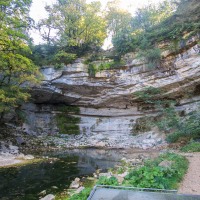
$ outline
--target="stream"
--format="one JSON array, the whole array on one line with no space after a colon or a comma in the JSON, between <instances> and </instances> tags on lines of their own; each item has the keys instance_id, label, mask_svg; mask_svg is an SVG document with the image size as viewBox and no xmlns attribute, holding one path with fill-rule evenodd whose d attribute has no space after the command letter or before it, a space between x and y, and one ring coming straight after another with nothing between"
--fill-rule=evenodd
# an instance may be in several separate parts
<instances>
[{"instance_id":1,"label":"stream","mask_svg":"<svg viewBox=\"0 0 200 200\"><path fill-rule=\"evenodd\" d=\"M39 155L40 157L45 156L57 159L45 159L41 162L19 167L1 168L0 171L0 200L39 200L39 193L45 189L49 195L51 193L55 195L64 190L68 188L72 180L73 180L77 177L80 177L92 175L97 169L101 169L104 171L116 165L123 156L123 153L119 153L120 150L107 150L85 149L80 150L69 150L61 152L57 152L45 153Z\"/></svg>"}]
</instances>

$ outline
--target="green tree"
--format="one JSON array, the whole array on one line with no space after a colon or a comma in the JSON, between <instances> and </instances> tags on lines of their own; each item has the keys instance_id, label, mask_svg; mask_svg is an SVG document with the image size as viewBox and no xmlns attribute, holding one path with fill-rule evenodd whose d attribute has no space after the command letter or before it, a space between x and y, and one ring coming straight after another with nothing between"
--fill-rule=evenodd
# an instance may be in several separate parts
<instances>
[{"instance_id":1,"label":"green tree","mask_svg":"<svg viewBox=\"0 0 200 200\"><path fill-rule=\"evenodd\" d=\"M106 37L106 24L103 16L101 13L101 6L100 2L93 2L87 5L85 0L59 0L51 7L49 6L45 8L49 14L48 19L42 20L39 24L40 28L44 27L46 30L45 34L43 34L43 38L48 42L51 40L50 32L52 28L57 32L57 37L53 38L55 44L59 46L61 50L67 51L70 53L78 52L78 50L82 51L90 47L97 47L101 46L103 42Z\"/></svg>"},{"instance_id":2,"label":"green tree","mask_svg":"<svg viewBox=\"0 0 200 200\"><path fill-rule=\"evenodd\" d=\"M27 91L28 86L32 83L36 83L37 79L36 77L39 73L37 68L27 56L31 53L30 49L28 45L29 39L27 35L27 31L31 26L32 20L30 19L28 14L31 3L31 0L0 0L0 112L1 118L4 113L17 106L28 99L29 95Z\"/></svg>"},{"instance_id":3,"label":"green tree","mask_svg":"<svg viewBox=\"0 0 200 200\"><path fill-rule=\"evenodd\" d=\"M120 1L118 0L112 0L114 1L109 1L107 4L107 13L106 17L108 26L108 31L109 33L112 37L112 42L118 57L120 59L122 55L133 50L134 40L131 34L132 31L131 22L132 17L130 13L126 10L120 8Z\"/></svg>"},{"instance_id":4,"label":"green tree","mask_svg":"<svg viewBox=\"0 0 200 200\"><path fill-rule=\"evenodd\" d=\"M170 1L164 1L157 5L154 4L150 4L144 7L137 10L136 13L135 17L133 17L132 22L132 26L134 30L141 29L145 31L149 30L149 29L165 20L167 18L172 15L175 8L175 5Z\"/></svg>"},{"instance_id":5,"label":"green tree","mask_svg":"<svg viewBox=\"0 0 200 200\"><path fill-rule=\"evenodd\" d=\"M109 32L114 36L121 32L125 30L127 30L127 31L131 29L131 20L132 18L130 13L126 10L120 8L120 4L119 0L114 0L109 2L108 1L107 7L108 9L106 19L107 19L108 27Z\"/></svg>"}]
</instances>

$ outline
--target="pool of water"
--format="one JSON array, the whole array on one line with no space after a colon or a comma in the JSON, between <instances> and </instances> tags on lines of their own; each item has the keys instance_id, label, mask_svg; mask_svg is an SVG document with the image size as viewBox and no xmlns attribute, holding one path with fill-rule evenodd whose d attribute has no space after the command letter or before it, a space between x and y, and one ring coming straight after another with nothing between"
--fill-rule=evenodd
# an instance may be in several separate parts
<instances>
[{"instance_id":1,"label":"pool of water","mask_svg":"<svg viewBox=\"0 0 200 200\"><path fill-rule=\"evenodd\" d=\"M123 155L118 152L120 151L109 150L111 151L102 150L89 149L85 150L72 150L60 152L56 152L40 155L41 156L47 156L52 157L58 159L52 160L47 159L42 162L28 165L20 167L13 167L5 169L0 169L0 200L39 200L39 193L44 190L46 190L48 195L50 193L54 194L58 193L68 188L72 180L78 177L90 175L98 169L105 170L112 167L117 164ZM56 185L58 189L54 189Z\"/></svg>"}]
</instances>

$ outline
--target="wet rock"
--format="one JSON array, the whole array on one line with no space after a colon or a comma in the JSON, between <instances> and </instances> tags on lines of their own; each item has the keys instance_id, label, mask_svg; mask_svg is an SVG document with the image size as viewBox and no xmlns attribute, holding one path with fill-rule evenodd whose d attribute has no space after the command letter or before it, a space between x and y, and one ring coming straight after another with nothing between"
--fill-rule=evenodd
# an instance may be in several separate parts
<instances>
[{"instance_id":1,"label":"wet rock","mask_svg":"<svg viewBox=\"0 0 200 200\"><path fill-rule=\"evenodd\" d=\"M105 147L106 145L106 143L101 141L101 142L96 143L96 145L94 146L99 147Z\"/></svg>"},{"instance_id":2,"label":"wet rock","mask_svg":"<svg viewBox=\"0 0 200 200\"><path fill-rule=\"evenodd\" d=\"M86 188L84 187L80 186L82 187L80 187L74 192L78 194L79 193Z\"/></svg>"},{"instance_id":3,"label":"wet rock","mask_svg":"<svg viewBox=\"0 0 200 200\"><path fill-rule=\"evenodd\" d=\"M41 191L38 195L41 196L47 195L45 194L47 193L46 190Z\"/></svg>"},{"instance_id":4,"label":"wet rock","mask_svg":"<svg viewBox=\"0 0 200 200\"><path fill-rule=\"evenodd\" d=\"M19 147L11 145L9 145L9 149L11 154L18 154L19 152Z\"/></svg>"},{"instance_id":5,"label":"wet rock","mask_svg":"<svg viewBox=\"0 0 200 200\"><path fill-rule=\"evenodd\" d=\"M57 188L59 187L55 186L50 187L53 189L59 189Z\"/></svg>"},{"instance_id":6,"label":"wet rock","mask_svg":"<svg viewBox=\"0 0 200 200\"><path fill-rule=\"evenodd\" d=\"M18 159L24 159L25 155L22 153L19 154L15 157Z\"/></svg>"},{"instance_id":7,"label":"wet rock","mask_svg":"<svg viewBox=\"0 0 200 200\"><path fill-rule=\"evenodd\" d=\"M50 194L46 196L45 197L40 199L41 200L55 200L55 196L51 194Z\"/></svg>"},{"instance_id":8,"label":"wet rock","mask_svg":"<svg viewBox=\"0 0 200 200\"><path fill-rule=\"evenodd\" d=\"M80 186L80 178L75 178L75 180L71 183L69 188L72 189L78 189Z\"/></svg>"},{"instance_id":9,"label":"wet rock","mask_svg":"<svg viewBox=\"0 0 200 200\"><path fill-rule=\"evenodd\" d=\"M26 160L30 160L34 159L34 156L32 155L25 155L24 158Z\"/></svg>"},{"instance_id":10,"label":"wet rock","mask_svg":"<svg viewBox=\"0 0 200 200\"><path fill-rule=\"evenodd\" d=\"M21 137L16 137L16 141L18 145L25 145L26 143L26 141Z\"/></svg>"}]
</instances>

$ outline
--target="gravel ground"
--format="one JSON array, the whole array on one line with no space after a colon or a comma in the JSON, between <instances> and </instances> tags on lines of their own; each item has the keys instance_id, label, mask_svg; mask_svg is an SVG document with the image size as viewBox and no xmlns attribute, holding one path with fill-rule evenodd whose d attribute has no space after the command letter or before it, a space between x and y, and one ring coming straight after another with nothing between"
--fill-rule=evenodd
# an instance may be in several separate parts
<instances>
[{"instance_id":1,"label":"gravel ground","mask_svg":"<svg viewBox=\"0 0 200 200\"><path fill-rule=\"evenodd\" d=\"M184 178L183 182L182 182L180 187L178 191L180 193L185 194L189 194L200 195L200 153L189 153L184 155L189 159L189 168L187 173Z\"/></svg>"}]
</instances>

